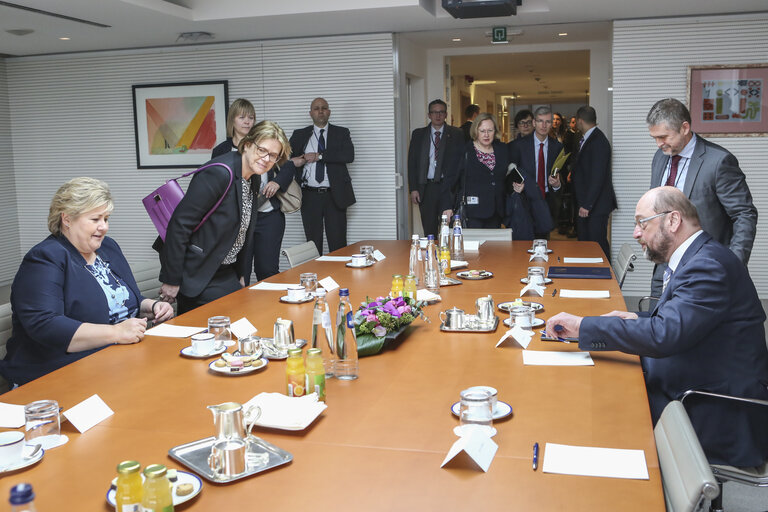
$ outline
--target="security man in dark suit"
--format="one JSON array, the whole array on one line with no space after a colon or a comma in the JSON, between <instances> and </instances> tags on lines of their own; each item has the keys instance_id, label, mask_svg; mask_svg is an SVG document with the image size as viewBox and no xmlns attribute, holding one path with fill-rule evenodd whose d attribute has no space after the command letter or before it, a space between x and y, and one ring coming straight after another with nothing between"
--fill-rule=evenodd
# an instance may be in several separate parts
<instances>
[{"instance_id":1,"label":"security man in dark suit","mask_svg":"<svg viewBox=\"0 0 768 512\"><path fill-rule=\"evenodd\" d=\"M439 220L441 213L441 179L447 175L458 175L458 167L463 156L464 139L461 129L446 124L447 104L438 99L429 103L428 110L430 124L423 128L419 128L413 131L409 148L408 161L408 174L411 199L414 204L418 204L425 237L430 234L437 235Z\"/></svg>"},{"instance_id":2,"label":"security man in dark suit","mask_svg":"<svg viewBox=\"0 0 768 512\"><path fill-rule=\"evenodd\" d=\"M290 139L290 145L292 149L292 160L297 169L297 179L302 187L302 200L301 213L306 239L315 243L319 253L323 254L323 228L324 224L329 251L334 251L347 245L347 222L346 209L356 201L347 165L354 161L354 148L349 129L328 123L331 112L327 101L322 98L316 98L311 102L310 115L314 124L294 131Z\"/></svg>"}]
</instances>

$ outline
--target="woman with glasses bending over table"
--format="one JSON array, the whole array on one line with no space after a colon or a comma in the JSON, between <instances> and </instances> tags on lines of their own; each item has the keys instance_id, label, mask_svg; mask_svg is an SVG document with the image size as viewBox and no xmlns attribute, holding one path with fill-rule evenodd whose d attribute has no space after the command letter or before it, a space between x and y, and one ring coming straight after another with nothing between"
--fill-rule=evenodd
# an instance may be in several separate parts
<instances>
[{"instance_id":1,"label":"woman with glasses bending over table","mask_svg":"<svg viewBox=\"0 0 768 512\"><path fill-rule=\"evenodd\" d=\"M178 313L183 313L238 290L250 282L251 259L259 281L279 272L279 253L285 226L285 218L275 194L280 190L286 190L296 171L288 160L290 147L284 132L275 122L261 121L239 143L238 152L230 152L212 160L207 164L216 164L194 175L184 196L169 221L165 242L160 254L161 266L161 296L168 302L178 301ZM224 199L200 226L201 221L223 195ZM230 174L225 165L232 170L232 183L227 190L230 181Z\"/></svg>"},{"instance_id":2,"label":"woman with glasses bending over table","mask_svg":"<svg viewBox=\"0 0 768 512\"><path fill-rule=\"evenodd\" d=\"M169 304L142 297L128 264L117 243L106 235L113 202L108 186L100 180L82 177L73 179L61 186L53 197L49 211L48 226L51 235L26 253L13 282L11 298L13 330L4 360L0 361L0 373L13 385L21 385L113 344L130 344L139 342L144 336L148 317L160 323L174 316Z\"/></svg>"}]
</instances>

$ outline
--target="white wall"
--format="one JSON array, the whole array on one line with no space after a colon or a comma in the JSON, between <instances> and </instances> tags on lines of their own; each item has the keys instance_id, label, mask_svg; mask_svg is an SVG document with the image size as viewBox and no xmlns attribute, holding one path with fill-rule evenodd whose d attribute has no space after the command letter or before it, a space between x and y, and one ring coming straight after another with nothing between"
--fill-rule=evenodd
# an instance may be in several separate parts
<instances>
[{"instance_id":1,"label":"white wall","mask_svg":"<svg viewBox=\"0 0 768 512\"><path fill-rule=\"evenodd\" d=\"M612 249L615 255L622 242L629 242L638 247L632 239L635 203L650 185L650 166L656 147L648 133L645 118L650 107L661 98L674 97L687 102L687 66L698 65L762 63L768 62L768 13L747 15L624 21L614 23L613 63L613 149L613 177L620 209L613 215L612 232ZM768 158L768 137L729 137L709 139L726 148L736 156L745 175L759 213L757 235L749 264L750 273L762 298L768 297L768 241L764 218L768 211L768 174L765 169ZM636 266L637 270L629 274L624 285L624 293L630 295L647 295L650 290L651 263L642 260Z\"/></svg>"},{"instance_id":2,"label":"white wall","mask_svg":"<svg viewBox=\"0 0 768 512\"><path fill-rule=\"evenodd\" d=\"M13 154L11 142L11 133L10 112L7 85L6 61L0 58L0 234L0 283L7 283L13 278L20 262L18 253L19 235L15 180L13 164Z\"/></svg>"},{"instance_id":3,"label":"white wall","mask_svg":"<svg viewBox=\"0 0 768 512\"><path fill-rule=\"evenodd\" d=\"M300 40L279 41L7 59L7 83L11 114L13 169L16 179L20 240L4 236L0 242L0 254L9 253L16 266L24 252L47 235L46 220L50 198L61 183L80 174L98 177L109 183L117 200L110 231L131 261L157 258L150 246L156 234L140 200L167 179L183 174L181 169L136 169L131 85L139 84L229 79L229 101L242 96L254 102L258 119L268 118L279 122L289 136L294 129L310 124L309 105L314 96L324 96L332 107L331 122L350 128L357 155L350 169L358 203L349 209L348 242L369 238L395 239L395 155L392 37L389 33L369 36L330 37ZM305 241L299 213L288 216L284 247ZM0 88L0 117L3 111L2 92ZM0 166L8 160L0 153Z\"/></svg>"}]
</instances>

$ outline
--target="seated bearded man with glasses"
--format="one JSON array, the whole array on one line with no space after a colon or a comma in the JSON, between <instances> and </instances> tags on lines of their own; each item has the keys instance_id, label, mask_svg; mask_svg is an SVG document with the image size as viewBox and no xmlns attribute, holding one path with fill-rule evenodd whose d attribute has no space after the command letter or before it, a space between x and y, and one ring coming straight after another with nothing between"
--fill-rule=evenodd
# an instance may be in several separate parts
<instances>
[{"instance_id":1,"label":"seated bearded man with glasses","mask_svg":"<svg viewBox=\"0 0 768 512\"><path fill-rule=\"evenodd\" d=\"M678 400L689 390L763 400L768 400L768 353L765 340L764 323L766 316L748 271L735 254L702 230L695 206L676 187L661 187L649 190L637 203L634 234L648 258L655 262L668 264L664 288L658 303L648 317L618 310L599 317L579 317L561 312L548 320L546 330L556 336L578 338L579 348L590 351L616 350L641 356L653 423L657 421L669 401ZM692 423L709 462L744 467L761 465L768 457L768 408L751 404L739 405L734 401L711 396L692 395L685 403Z\"/></svg>"},{"instance_id":2,"label":"seated bearded man with glasses","mask_svg":"<svg viewBox=\"0 0 768 512\"><path fill-rule=\"evenodd\" d=\"M261 280L279 272L279 253L285 228L285 218L275 194L288 188L295 174L295 168L289 160L290 146L287 137L277 123L262 120L239 143L237 152L230 152L210 161L214 165L194 175L184 197L175 210L169 222L165 242L161 252L161 296L168 302L179 301L178 310L180 314L217 299L249 284L252 259L257 278ZM202 222L205 217L215 206L214 211ZM232 177L225 166L232 170Z\"/></svg>"}]
</instances>

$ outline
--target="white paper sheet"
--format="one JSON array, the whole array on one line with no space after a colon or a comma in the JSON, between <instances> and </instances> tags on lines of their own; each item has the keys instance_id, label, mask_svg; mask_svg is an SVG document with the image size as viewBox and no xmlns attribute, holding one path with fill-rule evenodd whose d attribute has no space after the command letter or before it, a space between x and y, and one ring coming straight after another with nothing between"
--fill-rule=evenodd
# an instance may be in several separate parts
<instances>
[{"instance_id":1,"label":"white paper sheet","mask_svg":"<svg viewBox=\"0 0 768 512\"><path fill-rule=\"evenodd\" d=\"M541 351L523 350L523 361L524 365L566 366L594 366L594 362L588 352L568 352L546 351Z\"/></svg>"},{"instance_id":2,"label":"white paper sheet","mask_svg":"<svg viewBox=\"0 0 768 512\"><path fill-rule=\"evenodd\" d=\"M163 323L148 330L144 333L147 335L166 337L185 338L204 331L208 328L206 327L197 327L174 325Z\"/></svg>"},{"instance_id":3,"label":"white paper sheet","mask_svg":"<svg viewBox=\"0 0 768 512\"><path fill-rule=\"evenodd\" d=\"M468 261L458 260L451 260L451 268L452 270L465 267L468 267Z\"/></svg>"},{"instance_id":4,"label":"white paper sheet","mask_svg":"<svg viewBox=\"0 0 768 512\"><path fill-rule=\"evenodd\" d=\"M649 480L649 475L643 450L618 449L564 445L551 443L546 443L543 466L542 467L543 472L575 475Z\"/></svg>"},{"instance_id":5,"label":"white paper sheet","mask_svg":"<svg viewBox=\"0 0 768 512\"><path fill-rule=\"evenodd\" d=\"M352 260L351 256L329 256L321 256L315 259L315 261L328 262L347 262Z\"/></svg>"},{"instance_id":6,"label":"white paper sheet","mask_svg":"<svg viewBox=\"0 0 768 512\"><path fill-rule=\"evenodd\" d=\"M474 252L479 251L479 246L486 241L482 240L476 240L474 241L464 240L464 250Z\"/></svg>"},{"instance_id":7,"label":"white paper sheet","mask_svg":"<svg viewBox=\"0 0 768 512\"><path fill-rule=\"evenodd\" d=\"M94 394L89 398L65 411L62 414L82 433L91 428L110 416L115 414L98 395Z\"/></svg>"},{"instance_id":8,"label":"white paper sheet","mask_svg":"<svg viewBox=\"0 0 768 512\"><path fill-rule=\"evenodd\" d=\"M603 263L604 261L602 257L595 258L591 258L569 257L564 257L563 259L564 263L568 264L579 263L583 264L598 263Z\"/></svg>"},{"instance_id":9,"label":"white paper sheet","mask_svg":"<svg viewBox=\"0 0 768 512\"><path fill-rule=\"evenodd\" d=\"M327 276L326 278L319 280L318 285L325 288L326 292L329 293L339 288L339 286L331 276Z\"/></svg>"},{"instance_id":10,"label":"white paper sheet","mask_svg":"<svg viewBox=\"0 0 768 512\"><path fill-rule=\"evenodd\" d=\"M463 451L486 473L489 468L491 463L498 449L498 445L488 436L479 430L472 430L470 434L459 438L451 447L441 466L442 468L451 460Z\"/></svg>"},{"instance_id":11,"label":"white paper sheet","mask_svg":"<svg viewBox=\"0 0 768 512\"><path fill-rule=\"evenodd\" d=\"M302 286L298 283L275 283L261 282L249 288L252 290L277 291L284 291L291 287L298 287Z\"/></svg>"},{"instance_id":12,"label":"white paper sheet","mask_svg":"<svg viewBox=\"0 0 768 512\"><path fill-rule=\"evenodd\" d=\"M591 298L595 299L606 298L610 298L610 292L606 290L575 290L561 289L559 292L561 298Z\"/></svg>"},{"instance_id":13,"label":"white paper sheet","mask_svg":"<svg viewBox=\"0 0 768 512\"><path fill-rule=\"evenodd\" d=\"M19 405L4 403L0 403L0 428L18 428L25 425L25 418L24 407L23 405Z\"/></svg>"},{"instance_id":14,"label":"white paper sheet","mask_svg":"<svg viewBox=\"0 0 768 512\"><path fill-rule=\"evenodd\" d=\"M235 335L237 339L241 339L256 333L258 331L247 318L243 317L230 325L231 332Z\"/></svg>"}]
</instances>

